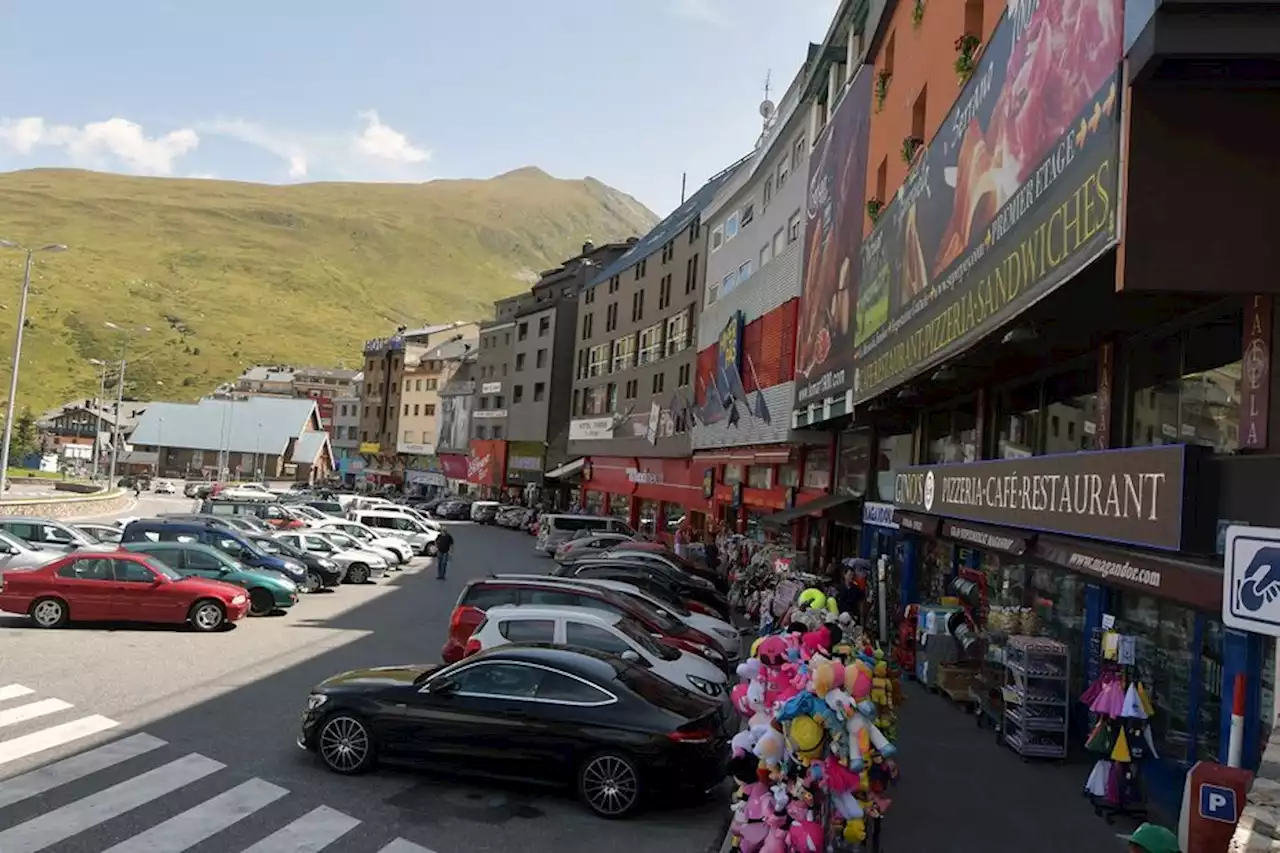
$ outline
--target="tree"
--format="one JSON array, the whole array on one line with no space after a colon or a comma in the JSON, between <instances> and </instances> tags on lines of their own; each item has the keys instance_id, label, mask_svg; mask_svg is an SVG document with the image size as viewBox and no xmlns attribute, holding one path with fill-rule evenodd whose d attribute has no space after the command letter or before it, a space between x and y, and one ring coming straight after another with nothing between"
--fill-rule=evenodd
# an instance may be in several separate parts
<instances>
[{"instance_id":1,"label":"tree","mask_svg":"<svg viewBox=\"0 0 1280 853\"><path fill-rule=\"evenodd\" d=\"M24 408L14 423L10 446L10 456L11 464L17 463L28 455L39 450L39 436L34 417L28 408Z\"/></svg>"}]
</instances>

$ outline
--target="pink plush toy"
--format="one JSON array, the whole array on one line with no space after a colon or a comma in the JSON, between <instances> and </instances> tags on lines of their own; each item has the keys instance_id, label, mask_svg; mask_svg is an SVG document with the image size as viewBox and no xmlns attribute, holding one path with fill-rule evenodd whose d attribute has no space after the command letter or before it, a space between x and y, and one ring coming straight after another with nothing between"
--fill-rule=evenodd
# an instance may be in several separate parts
<instances>
[{"instance_id":1,"label":"pink plush toy","mask_svg":"<svg viewBox=\"0 0 1280 853\"><path fill-rule=\"evenodd\" d=\"M821 826L813 820L794 821L788 829L787 838L790 850L796 853L820 853L824 848L824 836Z\"/></svg>"},{"instance_id":2,"label":"pink plush toy","mask_svg":"<svg viewBox=\"0 0 1280 853\"><path fill-rule=\"evenodd\" d=\"M761 822L744 824L738 834L739 844L739 850L743 853L760 853L763 844L770 830L768 826Z\"/></svg>"},{"instance_id":3,"label":"pink plush toy","mask_svg":"<svg viewBox=\"0 0 1280 853\"><path fill-rule=\"evenodd\" d=\"M765 823L768 829L765 839L760 849L760 853L786 853L786 843L788 836L785 826L786 822L785 816L774 813L766 818Z\"/></svg>"}]
</instances>

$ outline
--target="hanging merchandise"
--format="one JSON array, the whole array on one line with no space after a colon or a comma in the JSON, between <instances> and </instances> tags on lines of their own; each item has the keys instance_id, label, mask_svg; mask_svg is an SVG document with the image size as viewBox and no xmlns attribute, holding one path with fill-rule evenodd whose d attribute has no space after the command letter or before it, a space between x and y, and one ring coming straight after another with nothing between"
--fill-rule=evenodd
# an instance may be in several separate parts
<instances>
[{"instance_id":1,"label":"hanging merchandise","mask_svg":"<svg viewBox=\"0 0 1280 853\"><path fill-rule=\"evenodd\" d=\"M734 798L731 832L736 847L744 853L855 853L878 849L880 821L892 805L887 793L899 775L894 759L896 672L883 655L853 624L848 614L833 614L808 590L802 612L823 614L832 621L808 632L766 635L753 646L752 657L737 668L741 680L732 690L732 703L747 725L732 741L731 771L740 784Z\"/></svg>"},{"instance_id":2,"label":"hanging merchandise","mask_svg":"<svg viewBox=\"0 0 1280 853\"><path fill-rule=\"evenodd\" d=\"M808 564L789 547L771 543L760 543L738 536L725 538L722 548L726 561L731 566L729 600L732 606L756 624L761 634L771 633L777 627L786 625L784 619L795 605L800 594L808 588L817 588L820 592L828 580L802 570Z\"/></svg>"},{"instance_id":3,"label":"hanging merchandise","mask_svg":"<svg viewBox=\"0 0 1280 853\"><path fill-rule=\"evenodd\" d=\"M1091 800L1097 814L1111 816L1116 814L1143 817L1146 813L1141 775L1142 760L1156 756L1149 720L1153 713L1144 685L1134 677L1133 667L1107 663L1102 673L1081 695L1080 701L1089 708L1094 722L1085 748L1099 757L1085 782L1084 791ZM1113 632L1107 633L1114 638L1109 644L1118 651L1125 646L1125 638ZM1105 635L1103 649L1108 646Z\"/></svg>"}]
</instances>

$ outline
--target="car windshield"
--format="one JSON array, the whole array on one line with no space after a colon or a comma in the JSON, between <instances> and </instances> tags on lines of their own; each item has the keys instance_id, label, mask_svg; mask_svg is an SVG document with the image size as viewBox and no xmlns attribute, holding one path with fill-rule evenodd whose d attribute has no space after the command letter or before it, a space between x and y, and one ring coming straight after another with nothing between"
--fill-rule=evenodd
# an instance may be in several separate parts
<instances>
[{"instance_id":1,"label":"car windshield","mask_svg":"<svg viewBox=\"0 0 1280 853\"><path fill-rule=\"evenodd\" d=\"M304 505L300 505L289 508L296 514L314 520L323 520L325 515L312 507Z\"/></svg>"},{"instance_id":2,"label":"car windshield","mask_svg":"<svg viewBox=\"0 0 1280 853\"><path fill-rule=\"evenodd\" d=\"M322 535L329 541L340 548L358 550L362 549L362 543L351 536L345 533L337 531L328 531Z\"/></svg>"},{"instance_id":3,"label":"car windshield","mask_svg":"<svg viewBox=\"0 0 1280 853\"><path fill-rule=\"evenodd\" d=\"M615 670L617 680L649 703L687 719L700 719L715 708L713 703L690 690L678 686L634 664L617 659L611 662Z\"/></svg>"},{"instance_id":4,"label":"car windshield","mask_svg":"<svg viewBox=\"0 0 1280 853\"><path fill-rule=\"evenodd\" d=\"M656 625L664 634L675 634L683 631L684 625L664 611L659 609L643 599L628 596L628 603L646 619Z\"/></svg>"},{"instance_id":5,"label":"car windshield","mask_svg":"<svg viewBox=\"0 0 1280 853\"><path fill-rule=\"evenodd\" d=\"M4 531L0 531L0 543L6 544L14 551L29 551L33 549L30 544Z\"/></svg>"},{"instance_id":6,"label":"car windshield","mask_svg":"<svg viewBox=\"0 0 1280 853\"><path fill-rule=\"evenodd\" d=\"M639 597L653 607L655 603L663 609L684 618L692 614L680 599L663 587L658 588L644 590L644 595Z\"/></svg>"},{"instance_id":7,"label":"car windshield","mask_svg":"<svg viewBox=\"0 0 1280 853\"><path fill-rule=\"evenodd\" d=\"M680 658L681 654L675 650L654 640L653 636L636 620L629 618L625 618L616 623L615 627L648 654L661 660L671 661Z\"/></svg>"},{"instance_id":8,"label":"car windshield","mask_svg":"<svg viewBox=\"0 0 1280 853\"><path fill-rule=\"evenodd\" d=\"M282 543L275 539L261 538L256 538L252 540L258 548L268 554L277 555L287 553L284 549Z\"/></svg>"},{"instance_id":9,"label":"car windshield","mask_svg":"<svg viewBox=\"0 0 1280 853\"><path fill-rule=\"evenodd\" d=\"M149 555L143 555L143 562L157 574L174 581L181 580L184 576L161 561L153 556Z\"/></svg>"}]
</instances>

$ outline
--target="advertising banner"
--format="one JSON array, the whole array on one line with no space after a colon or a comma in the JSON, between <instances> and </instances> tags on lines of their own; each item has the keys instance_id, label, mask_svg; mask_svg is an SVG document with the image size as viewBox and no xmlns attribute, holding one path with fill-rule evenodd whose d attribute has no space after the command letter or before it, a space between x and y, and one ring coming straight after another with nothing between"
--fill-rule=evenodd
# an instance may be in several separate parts
<instances>
[{"instance_id":1,"label":"advertising banner","mask_svg":"<svg viewBox=\"0 0 1280 853\"><path fill-rule=\"evenodd\" d=\"M435 447L439 450L467 450L471 427L472 399L469 395L441 396L439 398L438 414L436 420L437 429Z\"/></svg>"},{"instance_id":2,"label":"advertising banner","mask_svg":"<svg viewBox=\"0 0 1280 853\"><path fill-rule=\"evenodd\" d=\"M844 393L852 377L851 326L858 289L859 257L863 239L863 223L873 74L866 66L857 75L810 153L802 295L796 338L797 406Z\"/></svg>"},{"instance_id":3,"label":"advertising banner","mask_svg":"<svg viewBox=\"0 0 1280 853\"><path fill-rule=\"evenodd\" d=\"M501 440L471 440L467 479L470 483L478 485L501 485L505 478L506 442Z\"/></svg>"},{"instance_id":4,"label":"advertising banner","mask_svg":"<svg viewBox=\"0 0 1280 853\"><path fill-rule=\"evenodd\" d=\"M745 317L743 311L734 311L719 333L714 370L708 388L707 403L700 410L697 416L703 425L711 425L727 420L732 427L739 422L738 402L746 403L746 395L742 380L742 360Z\"/></svg>"},{"instance_id":5,"label":"advertising banner","mask_svg":"<svg viewBox=\"0 0 1280 853\"><path fill-rule=\"evenodd\" d=\"M1055 289L1117 241L1119 169L1122 0L1073 3L1012 2L983 50L974 72L930 146L917 154L911 173L863 244L853 339L855 402L861 402L934 366Z\"/></svg>"}]
</instances>

